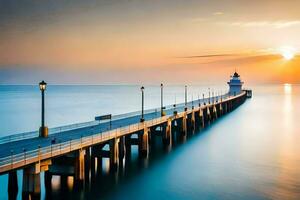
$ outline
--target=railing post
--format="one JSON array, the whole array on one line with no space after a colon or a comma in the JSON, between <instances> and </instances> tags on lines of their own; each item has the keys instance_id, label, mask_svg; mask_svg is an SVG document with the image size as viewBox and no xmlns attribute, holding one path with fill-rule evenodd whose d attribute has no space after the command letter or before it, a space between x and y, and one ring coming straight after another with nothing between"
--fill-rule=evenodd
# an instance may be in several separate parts
<instances>
[{"instance_id":1,"label":"railing post","mask_svg":"<svg viewBox=\"0 0 300 200\"><path fill-rule=\"evenodd\" d=\"M61 153L61 141L60 143L60 155Z\"/></svg>"},{"instance_id":2,"label":"railing post","mask_svg":"<svg viewBox=\"0 0 300 200\"><path fill-rule=\"evenodd\" d=\"M24 156L23 154L24 160L25 165L26 163L26 150L27 149L23 148L23 152Z\"/></svg>"},{"instance_id":3,"label":"railing post","mask_svg":"<svg viewBox=\"0 0 300 200\"><path fill-rule=\"evenodd\" d=\"M40 149L41 147L42 146L38 145L38 157L39 163L41 158L40 155Z\"/></svg>"},{"instance_id":4,"label":"railing post","mask_svg":"<svg viewBox=\"0 0 300 200\"><path fill-rule=\"evenodd\" d=\"M69 147L70 145L70 150L69 150L71 153L71 147L72 139L71 138L70 143Z\"/></svg>"},{"instance_id":5,"label":"railing post","mask_svg":"<svg viewBox=\"0 0 300 200\"><path fill-rule=\"evenodd\" d=\"M11 169L13 169L13 150L11 150Z\"/></svg>"}]
</instances>

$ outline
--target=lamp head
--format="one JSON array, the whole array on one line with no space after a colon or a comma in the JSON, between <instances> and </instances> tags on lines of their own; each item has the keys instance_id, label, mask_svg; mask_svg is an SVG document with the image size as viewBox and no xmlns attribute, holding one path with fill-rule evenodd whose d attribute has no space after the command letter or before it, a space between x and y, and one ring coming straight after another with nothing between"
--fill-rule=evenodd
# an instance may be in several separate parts
<instances>
[{"instance_id":1,"label":"lamp head","mask_svg":"<svg viewBox=\"0 0 300 200\"><path fill-rule=\"evenodd\" d=\"M39 87L41 91L47 90L46 89L47 83L45 81L41 81L39 84Z\"/></svg>"},{"instance_id":2,"label":"lamp head","mask_svg":"<svg viewBox=\"0 0 300 200\"><path fill-rule=\"evenodd\" d=\"M141 91L145 91L143 90L145 89L143 85L141 88Z\"/></svg>"}]
</instances>

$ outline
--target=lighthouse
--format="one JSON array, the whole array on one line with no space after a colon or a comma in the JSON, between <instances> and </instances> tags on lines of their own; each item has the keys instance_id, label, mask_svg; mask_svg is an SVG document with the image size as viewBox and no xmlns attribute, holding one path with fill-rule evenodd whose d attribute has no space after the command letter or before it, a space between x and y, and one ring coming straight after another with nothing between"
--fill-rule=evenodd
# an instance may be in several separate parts
<instances>
[{"instance_id":1,"label":"lighthouse","mask_svg":"<svg viewBox=\"0 0 300 200\"><path fill-rule=\"evenodd\" d=\"M227 82L229 86L229 94L231 95L235 95L239 94L242 90L242 87L243 83L240 78L240 76L236 71L231 78L229 82Z\"/></svg>"}]
</instances>

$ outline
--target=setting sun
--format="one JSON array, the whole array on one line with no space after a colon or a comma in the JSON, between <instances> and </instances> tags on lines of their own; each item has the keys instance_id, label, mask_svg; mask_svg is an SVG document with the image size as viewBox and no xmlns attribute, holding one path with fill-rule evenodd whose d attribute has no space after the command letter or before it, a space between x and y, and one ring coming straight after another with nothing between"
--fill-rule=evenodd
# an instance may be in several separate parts
<instances>
[{"instance_id":1,"label":"setting sun","mask_svg":"<svg viewBox=\"0 0 300 200\"><path fill-rule=\"evenodd\" d=\"M284 47L280 49L281 54L284 59L289 60L293 59L295 55L295 49L292 47Z\"/></svg>"}]
</instances>

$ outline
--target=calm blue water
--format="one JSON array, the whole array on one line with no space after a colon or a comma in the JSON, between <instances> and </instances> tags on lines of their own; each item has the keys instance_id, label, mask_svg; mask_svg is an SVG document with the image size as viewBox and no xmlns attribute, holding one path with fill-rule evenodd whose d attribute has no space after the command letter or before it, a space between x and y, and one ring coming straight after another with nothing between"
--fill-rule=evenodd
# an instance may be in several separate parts
<instances>
[{"instance_id":1,"label":"calm blue water","mask_svg":"<svg viewBox=\"0 0 300 200\"><path fill-rule=\"evenodd\" d=\"M92 178L92 183L82 191L76 192L71 189L67 190L62 190L57 177L52 180L53 190L53 197L60 197L78 199L175 199L300 199L300 130L298 126L300 117L300 85L266 85L253 87L253 98L248 100L236 110L220 119L210 127L190 137L185 141L175 141L172 145L172 149L157 148L146 161L133 157L126 169L113 174L106 174ZM140 106L139 86L50 86L47 92L47 121L50 127L75 122L87 121L92 120L95 115L106 113L114 114L138 110ZM0 134L4 135L19 131L33 130L39 126L40 109L39 92L37 88L32 86L0 86ZM165 102L173 105L175 93L178 102L182 102L184 98L184 86L172 86L165 89ZM146 108L159 107L159 87L149 87L146 94ZM0 176L1 187L0 199L7 199L7 176ZM191 92L196 99L198 93L207 92L207 86L193 86ZM42 199L45 199L45 188L42 186ZM19 186L19 198L21 198L20 191L23 187Z\"/></svg>"},{"instance_id":2,"label":"calm blue water","mask_svg":"<svg viewBox=\"0 0 300 200\"><path fill-rule=\"evenodd\" d=\"M119 85L113 86L109 85L105 86L53 86L49 85L46 91L46 122L49 127L53 127L81 122L94 121L94 117L103 114L121 114L134 111L139 111L141 108L141 97L140 86L123 86ZM0 136L9 135L15 133L36 130L40 127L40 92L38 86L0 86L0 122ZM173 105L175 102L180 103L184 102L184 86L164 86L164 103L167 105ZM145 109L155 108L160 106L160 86L145 86ZM217 92L226 91L228 87L224 86L188 86L188 101L198 99L198 93L202 99L202 92L208 97L208 87Z\"/></svg>"}]
</instances>

